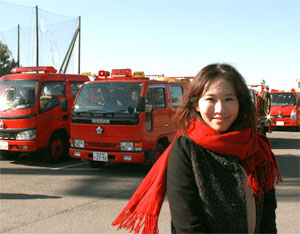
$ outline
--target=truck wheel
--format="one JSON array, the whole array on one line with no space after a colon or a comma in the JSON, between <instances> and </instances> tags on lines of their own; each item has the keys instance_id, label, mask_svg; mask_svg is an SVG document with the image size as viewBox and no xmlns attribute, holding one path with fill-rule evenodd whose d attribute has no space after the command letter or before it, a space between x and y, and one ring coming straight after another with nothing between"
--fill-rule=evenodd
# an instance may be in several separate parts
<instances>
[{"instance_id":1,"label":"truck wheel","mask_svg":"<svg viewBox=\"0 0 300 234\"><path fill-rule=\"evenodd\" d=\"M16 159L18 155L16 152L15 154L9 151L3 150L0 151L1 160L2 158L5 159L9 160Z\"/></svg>"},{"instance_id":2,"label":"truck wheel","mask_svg":"<svg viewBox=\"0 0 300 234\"><path fill-rule=\"evenodd\" d=\"M271 103L270 94L268 92L264 92L262 96L262 100L261 111L263 114L264 115L268 115L270 113Z\"/></svg>"},{"instance_id":3,"label":"truck wheel","mask_svg":"<svg viewBox=\"0 0 300 234\"><path fill-rule=\"evenodd\" d=\"M105 166L105 163L103 162L94 161L90 161L90 167L95 168L101 168Z\"/></svg>"},{"instance_id":4,"label":"truck wheel","mask_svg":"<svg viewBox=\"0 0 300 234\"><path fill-rule=\"evenodd\" d=\"M160 143L158 143L155 148L154 156L154 160L153 163L155 163L164 151L165 149L165 147Z\"/></svg>"},{"instance_id":5,"label":"truck wheel","mask_svg":"<svg viewBox=\"0 0 300 234\"><path fill-rule=\"evenodd\" d=\"M63 135L61 135L57 133L55 133L51 138L48 148L47 157L52 161L57 162L61 160L66 156L67 148L67 138Z\"/></svg>"}]
</instances>

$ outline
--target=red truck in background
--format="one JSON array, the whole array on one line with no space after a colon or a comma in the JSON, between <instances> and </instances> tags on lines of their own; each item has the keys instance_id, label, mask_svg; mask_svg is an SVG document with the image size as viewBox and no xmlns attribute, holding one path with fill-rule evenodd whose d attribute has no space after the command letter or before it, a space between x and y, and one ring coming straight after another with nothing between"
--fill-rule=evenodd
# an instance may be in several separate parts
<instances>
[{"instance_id":1,"label":"red truck in background","mask_svg":"<svg viewBox=\"0 0 300 234\"><path fill-rule=\"evenodd\" d=\"M114 69L111 73L104 71L99 71L99 77L93 81L85 83L81 88L74 103L71 120L70 156L79 159L89 160L91 167L101 167L110 162L135 163L153 163L163 152L175 136L176 130L172 118L176 109L180 104L182 95L187 84L187 80L191 77L181 79L164 77L159 80L151 79L145 76L143 72L135 72L133 75L131 69ZM171 80L175 82L166 81Z\"/></svg>"},{"instance_id":2,"label":"red truck in background","mask_svg":"<svg viewBox=\"0 0 300 234\"><path fill-rule=\"evenodd\" d=\"M252 100L256 108L257 118L257 131L265 135L267 131L268 132L272 132L270 118L269 113L270 115L271 102L270 98L269 87L262 82L261 84L257 85L248 85L249 90L252 98Z\"/></svg>"},{"instance_id":3,"label":"red truck in background","mask_svg":"<svg viewBox=\"0 0 300 234\"><path fill-rule=\"evenodd\" d=\"M272 120L272 128L291 128L291 127L299 131L300 129L300 117L299 113L300 109L300 93L294 89L292 89L289 91L278 90L272 89L271 92L271 113L270 113Z\"/></svg>"},{"instance_id":4,"label":"red truck in background","mask_svg":"<svg viewBox=\"0 0 300 234\"><path fill-rule=\"evenodd\" d=\"M77 93L81 84L90 80L86 75L62 74L58 73L54 67L18 67L11 70L13 74L5 75L0 78L0 150L1 156L9 157L12 152L18 152L16 153L27 152L32 153L41 151L45 152L44 156L51 160L56 161L60 160L68 153L70 122L70 116L74 97Z\"/></svg>"}]
</instances>

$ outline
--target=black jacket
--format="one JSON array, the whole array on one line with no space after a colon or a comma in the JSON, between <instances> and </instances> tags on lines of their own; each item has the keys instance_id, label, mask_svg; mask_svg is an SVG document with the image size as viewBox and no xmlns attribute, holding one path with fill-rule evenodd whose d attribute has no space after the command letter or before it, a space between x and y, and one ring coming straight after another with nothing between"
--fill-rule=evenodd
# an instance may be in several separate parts
<instances>
[{"instance_id":1,"label":"black jacket","mask_svg":"<svg viewBox=\"0 0 300 234\"><path fill-rule=\"evenodd\" d=\"M172 233L247 233L248 231L246 203L244 187L242 183L242 170L239 162L237 158L233 156L218 155L205 149L198 145L186 136L180 136L174 142L168 159L167 178L167 194L170 207L172 223L171 225ZM276 233L275 211L276 207L275 191L273 190L256 198L256 233Z\"/></svg>"}]
</instances>

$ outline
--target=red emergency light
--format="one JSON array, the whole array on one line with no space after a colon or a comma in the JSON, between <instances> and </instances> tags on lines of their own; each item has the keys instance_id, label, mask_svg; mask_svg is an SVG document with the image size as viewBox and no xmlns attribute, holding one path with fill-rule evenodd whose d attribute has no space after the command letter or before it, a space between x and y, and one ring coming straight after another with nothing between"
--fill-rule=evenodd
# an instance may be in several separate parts
<instances>
[{"instance_id":1,"label":"red emergency light","mask_svg":"<svg viewBox=\"0 0 300 234\"><path fill-rule=\"evenodd\" d=\"M106 77L105 78L109 76L110 76L110 72L102 70L101 70L98 72L98 76L102 77Z\"/></svg>"},{"instance_id":2,"label":"red emergency light","mask_svg":"<svg viewBox=\"0 0 300 234\"><path fill-rule=\"evenodd\" d=\"M132 70L130 69L113 69L111 75L113 77L131 77L132 75Z\"/></svg>"},{"instance_id":3,"label":"red emergency light","mask_svg":"<svg viewBox=\"0 0 300 234\"><path fill-rule=\"evenodd\" d=\"M11 70L11 73L16 73L33 72L39 72L52 73L56 73L57 71L54 67L50 66L42 66L38 67L16 67Z\"/></svg>"}]
</instances>

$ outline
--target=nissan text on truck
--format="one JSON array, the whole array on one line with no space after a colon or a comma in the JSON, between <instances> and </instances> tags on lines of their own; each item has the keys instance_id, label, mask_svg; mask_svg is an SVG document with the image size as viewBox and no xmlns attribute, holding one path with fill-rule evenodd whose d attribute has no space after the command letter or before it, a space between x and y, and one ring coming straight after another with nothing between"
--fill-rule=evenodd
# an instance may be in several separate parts
<instances>
[{"instance_id":1,"label":"nissan text on truck","mask_svg":"<svg viewBox=\"0 0 300 234\"><path fill-rule=\"evenodd\" d=\"M271 89L271 113L270 113L272 120L272 128L293 128L299 131L300 131L300 93L294 89L288 91Z\"/></svg>"},{"instance_id":2,"label":"nissan text on truck","mask_svg":"<svg viewBox=\"0 0 300 234\"><path fill-rule=\"evenodd\" d=\"M109 162L134 163L148 163L153 164L162 153L173 139L176 133L176 130L172 118L177 108L180 104L182 95L187 84L186 79L174 79L163 78L159 80L152 79L145 77L144 72L135 72L133 75L131 69L114 69L111 73L104 71L99 71L99 76L93 81L85 83L79 91L74 103L71 120L70 156L79 159L89 160L91 167L101 167ZM176 82L169 82L163 80L171 80Z\"/></svg>"},{"instance_id":3,"label":"nissan text on truck","mask_svg":"<svg viewBox=\"0 0 300 234\"><path fill-rule=\"evenodd\" d=\"M32 153L41 151L45 157L53 161L57 161L63 158L68 152L70 124L70 117L73 100L79 89L80 85L89 80L88 76L69 74L59 74L54 67L40 66L42 67L19 67L12 69L11 74L0 77L0 149L1 156L8 157L13 152L21 153L26 152Z\"/></svg>"}]
</instances>

